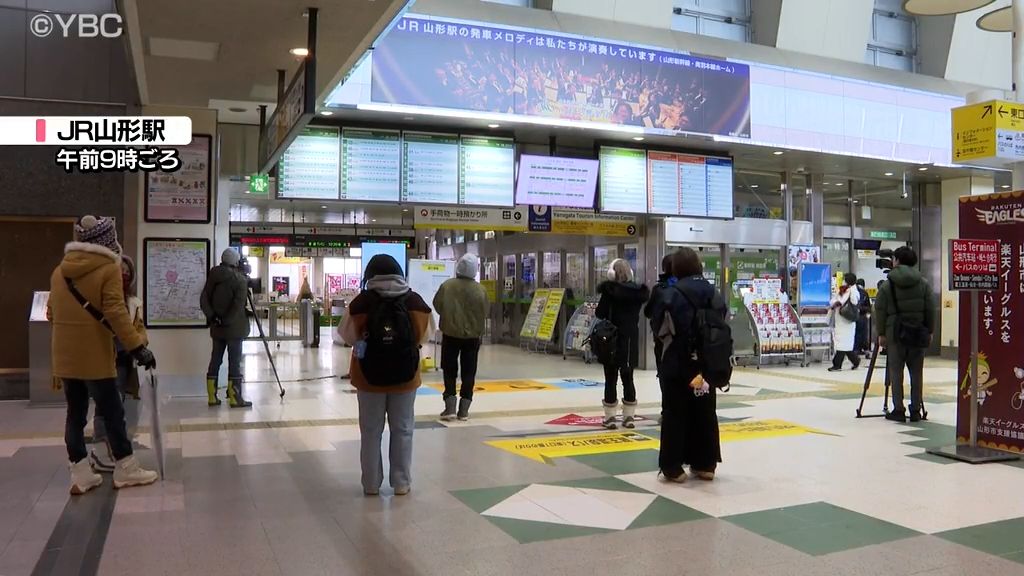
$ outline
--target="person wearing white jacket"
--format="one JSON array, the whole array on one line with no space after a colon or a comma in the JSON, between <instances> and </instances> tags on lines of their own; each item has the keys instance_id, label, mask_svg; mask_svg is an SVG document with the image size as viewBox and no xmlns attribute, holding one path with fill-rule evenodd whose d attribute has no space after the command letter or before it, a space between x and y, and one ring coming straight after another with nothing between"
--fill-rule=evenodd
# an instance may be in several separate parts
<instances>
[{"instance_id":1,"label":"person wearing white jacket","mask_svg":"<svg viewBox=\"0 0 1024 576\"><path fill-rule=\"evenodd\" d=\"M833 340L835 351L832 366L828 369L830 372L841 371L844 358L848 357L853 365L853 369L858 369L860 361L854 351L856 347L856 318L849 320L843 317L840 311L845 304L851 303L854 309L858 309L859 299L859 292L856 288L857 277L852 273L846 273L838 295L832 299L830 307L832 311L834 323L833 328Z\"/></svg>"}]
</instances>

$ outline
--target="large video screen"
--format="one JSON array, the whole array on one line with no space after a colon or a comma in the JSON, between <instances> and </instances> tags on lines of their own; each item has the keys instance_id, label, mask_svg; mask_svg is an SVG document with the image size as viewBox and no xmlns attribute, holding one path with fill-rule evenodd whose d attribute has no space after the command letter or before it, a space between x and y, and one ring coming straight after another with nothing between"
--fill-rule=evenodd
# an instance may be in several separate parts
<instances>
[{"instance_id":1,"label":"large video screen","mask_svg":"<svg viewBox=\"0 0 1024 576\"><path fill-rule=\"evenodd\" d=\"M598 160L545 156L523 155L520 157L515 199L516 205L534 205L577 208L593 208L599 164Z\"/></svg>"},{"instance_id":2,"label":"large video screen","mask_svg":"<svg viewBox=\"0 0 1024 576\"><path fill-rule=\"evenodd\" d=\"M413 105L606 123L746 138L750 136L750 74L747 64L693 56L583 37L405 15L375 47L372 60L371 101L376 103Z\"/></svg>"}]
</instances>

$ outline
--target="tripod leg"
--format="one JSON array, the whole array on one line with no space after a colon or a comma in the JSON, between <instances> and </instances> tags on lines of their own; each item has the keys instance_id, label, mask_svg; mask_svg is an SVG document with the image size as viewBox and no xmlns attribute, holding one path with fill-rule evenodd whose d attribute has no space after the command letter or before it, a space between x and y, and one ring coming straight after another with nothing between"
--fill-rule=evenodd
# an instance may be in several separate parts
<instances>
[{"instance_id":1,"label":"tripod leg","mask_svg":"<svg viewBox=\"0 0 1024 576\"><path fill-rule=\"evenodd\" d=\"M280 392L280 397L283 398L285 394L285 391L280 380L274 359L257 313L253 298L252 292L250 290L247 295L248 302L253 312L253 316L258 329L259 334L272 369Z\"/></svg>"},{"instance_id":2,"label":"tripod leg","mask_svg":"<svg viewBox=\"0 0 1024 576\"><path fill-rule=\"evenodd\" d=\"M856 411L857 417L860 418L862 414L864 403L868 392L875 368L878 354L878 347L876 346L871 357L865 380L861 398L859 406Z\"/></svg>"}]
</instances>

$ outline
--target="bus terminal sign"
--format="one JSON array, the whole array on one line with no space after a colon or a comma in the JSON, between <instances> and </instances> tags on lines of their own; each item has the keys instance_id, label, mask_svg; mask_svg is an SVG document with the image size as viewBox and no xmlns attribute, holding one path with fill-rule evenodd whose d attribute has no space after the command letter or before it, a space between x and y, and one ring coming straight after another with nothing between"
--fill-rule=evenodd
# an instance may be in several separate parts
<instances>
[{"instance_id":1,"label":"bus terminal sign","mask_svg":"<svg viewBox=\"0 0 1024 576\"><path fill-rule=\"evenodd\" d=\"M988 291L999 290L1000 286L999 256L1000 252L1000 240L958 239L949 239L949 290L954 291L968 291L977 290Z\"/></svg>"}]
</instances>

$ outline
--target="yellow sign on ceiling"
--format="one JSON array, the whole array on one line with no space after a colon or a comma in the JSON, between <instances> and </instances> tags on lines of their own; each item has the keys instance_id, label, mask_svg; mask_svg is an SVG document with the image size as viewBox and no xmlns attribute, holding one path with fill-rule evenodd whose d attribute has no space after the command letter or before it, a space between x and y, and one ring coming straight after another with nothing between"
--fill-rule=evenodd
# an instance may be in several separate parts
<instances>
[{"instance_id":1,"label":"yellow sign on ceiling","mask_svg":"<svg viewBox=\"0 0 1024 576\"><path fill-rule=\"evenodd\" d=\"M992 100L952 109L952 159L956 164L975 161L987 161L998 164L1004 161L1015 161L1024 159L1024 104L1000 100Z\"/></svg>"}]
</instances>

